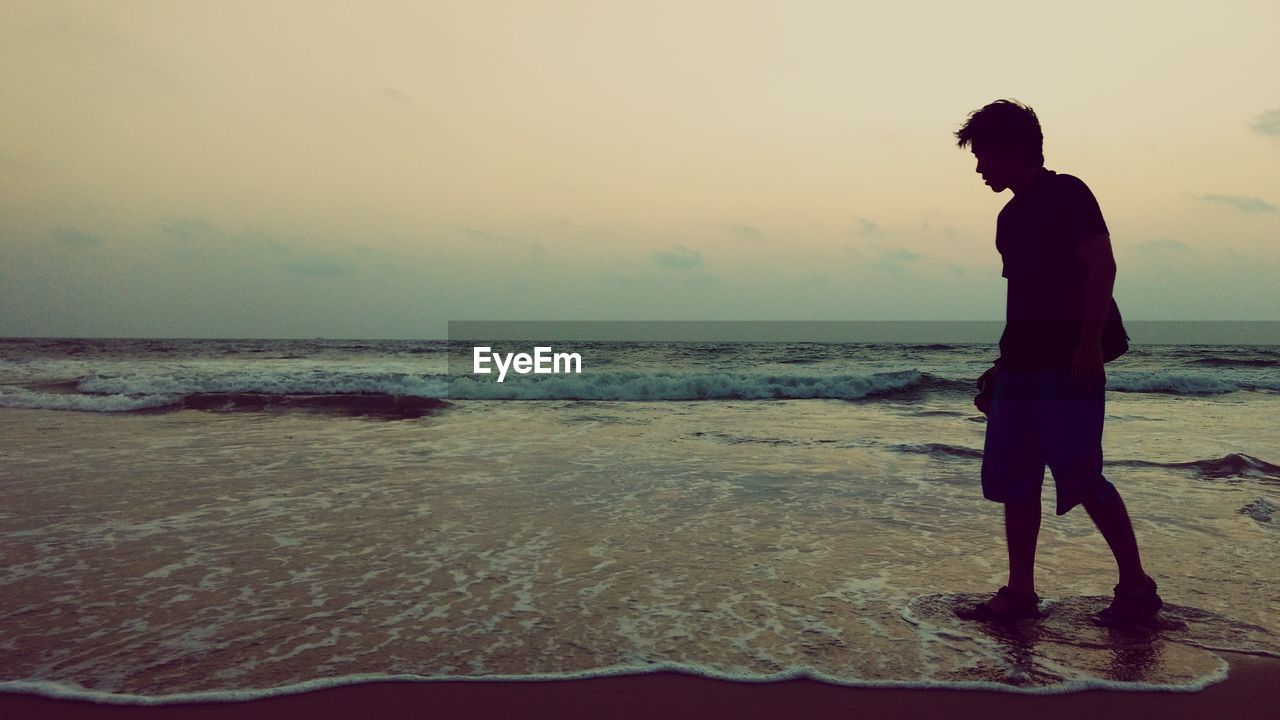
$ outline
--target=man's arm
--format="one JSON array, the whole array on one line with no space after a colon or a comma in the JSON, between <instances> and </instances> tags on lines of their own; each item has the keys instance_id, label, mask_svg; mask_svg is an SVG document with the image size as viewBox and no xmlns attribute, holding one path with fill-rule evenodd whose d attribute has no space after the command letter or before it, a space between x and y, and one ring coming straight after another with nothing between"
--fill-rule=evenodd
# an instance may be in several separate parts
<instances>
[{"instance_id":1,"label":"man's arm","mask_svg":"<svg viewBox=\"0 0 1280 720\"><path fill-rule=\"evenodd\" d=\"M1086 265L1086 275L1083 324L1078 344L1079 348L1100 348L1103 329L1111 302L1116 272L1116 268L1108 232L1094 235L1077 247L1077 255Z\"/></svg>"},{"instance_id":2,"label":"man's arm","mask_svg":"<svg viewBox=\"0 0 1280 720\"><path fill-rule=\"evenodd\" d=\"M1096 233L1077 247L1077 254L1086 266L1084 314L1081 330L1073 363L1072 375L1079 386L1090 390L1104 387L1106 382L1101 339L1110 305L1116 270L1108 233Z\"/></svg>"}]
</instances>

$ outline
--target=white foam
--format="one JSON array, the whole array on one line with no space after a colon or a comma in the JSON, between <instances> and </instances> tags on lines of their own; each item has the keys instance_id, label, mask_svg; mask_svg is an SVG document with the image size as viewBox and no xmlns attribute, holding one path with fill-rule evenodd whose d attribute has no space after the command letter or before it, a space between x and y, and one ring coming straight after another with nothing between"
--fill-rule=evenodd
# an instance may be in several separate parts
<instances>
[{"instance_id":1,"label":"white foam","mask_svg":"<svg viewBox=\"0 0 1280 720\"><path fill-rule=\"evenodd\" d=\"M1273 377L1269 378L1257 373L1238 371L1218 371L1211 373L1172 371L1140 372L1131 371L1108 372L1107 389L1128 392L1160 392L1191 395L1222 394L1243 390L1280 390L1280 383Z\"/></svg>"},{"instance_id":2,"label":"white foam","mask_svg":"<svg viewBox=\"0 0 1280 720\"><path fill-rule=\"evenodd\" d=\"M97 412L125 412L173 405L180 401L180 396L164 394L145 394L139 395L120 393L100 395L84 395L61 393L48 393L13 387L1 387L0 392L0 406L19 408L88 411Z\"/></svg>"},{"instance_id":3,"label":"white foam","mask_svg":"<svg viewBox=\"0 0 1280 720\"><path fill-rule=\"evenodd\" d=\"M184 395L194 393L257 393L281 395L294 394L381 394L439 398L445 391L445 376L434 374L417 374L374 367L346 367L331 364L323 367L300 367L293 365L277 369L269 366L245 366L221 370L216 367L170 368L160 372L130 373L115 376L89 375L79 382L77 389L88 393Z\"/></svg>"},{"instance_id":4,"label":"white foam","mask_svg":"<svg viewBox=\"0 0 1280 720\"><path fill-rule=\"evenodd\" d=\"M711 679L755 684L804 679L853 688L944 689L992 691L1033 695L1055 695L1096 689L1163 692L1197 692L1226 679L1229 665L1219 657L1220 665L1216 671L1185 684L1126 682L1092 678L1072 680L1051 686L1022 687L990 681L868 680L843 678L822 672L810 666L795 666L773 673L727 672L701 664L664 661L617 665L574 672L515 675L460 675L358 674L321 678L275 687L178 693L159 696L111 693L88 689L77 684L39 680L0 681L0 692L22 693L57 699L83 700L105 704L150 706L189 703L236 702L291 695L337 687L376 682L530 682L572 680L675 672Z\"/></svg>"}]
</instances>

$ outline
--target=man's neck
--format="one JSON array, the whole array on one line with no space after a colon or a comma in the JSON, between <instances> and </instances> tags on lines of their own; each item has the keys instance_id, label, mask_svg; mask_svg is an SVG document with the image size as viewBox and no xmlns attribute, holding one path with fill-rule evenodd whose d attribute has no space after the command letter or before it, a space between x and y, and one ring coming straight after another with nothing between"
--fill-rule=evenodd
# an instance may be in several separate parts
<instances>
[{"instance_id":1,"label":"man's neck","mask_svg":"<svg viewBox=\"0 0 1280 720\"><path fill-rule=\"evenodd\" d=\"M1045 174L1046 170L1043 165L1027 168L1022 174L1010 182L1009 187L1015 196L1020 193L1028 189Z\"/></svg>"}]
</instances>

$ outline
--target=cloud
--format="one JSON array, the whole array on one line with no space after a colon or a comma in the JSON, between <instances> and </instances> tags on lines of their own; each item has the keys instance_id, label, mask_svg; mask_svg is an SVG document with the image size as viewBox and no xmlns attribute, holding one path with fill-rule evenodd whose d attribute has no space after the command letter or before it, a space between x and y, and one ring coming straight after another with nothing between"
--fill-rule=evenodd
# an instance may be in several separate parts
<instances>
[{"instance_id":1,"label":"cloud","mask_svg":"<svg viewBox=\"0 0 1280 720\"><path fill-rule=\"evenodd\" d=\"M1240 196L1222 195L1207 195L1200 198L1207 201L1224 203L1244 212L1280 212L1280 208L1260 199Z\"/></svg>"},{"instance_id":2,"label":"cloud","mask_svg":"<svg viewBox=\"0 0 1280 720\"><path fill-rule=\"evenodd\" d=\"M333 277L351 275L356 271L355 266L349 263L337 262L319 258L307 260L289 262L283 266L284 271L319 277Z\"/></svg>"},{"instance_id":3,"label":"cloud","mask_svg":"<svg viewBox=\"0 0 1280 720\"><path fill-rule=\"evenodd\" d=\"M101 244L101 239L78 228L70 226L61 226L56 228L50 233L50 237L54 240L65 245L77 247L89 247Z\"/></svg>"},{"instance_id":4,"label":"cloud","mask_svg":"<svg viewBox=\"0 0 1280 720\"><path fill-rule=\"evenodd\" d=\"M186 241L209 238L217 233L217 229L204 219L195 217L170 217L162 221L161 228L166 234L175 239Z\"/></svg>"},{"instance_id":5,"label":"cloud","mask_svg":"<svg viewBox=\"0 0 1280 720\"><path fill-rule=\"evenodd\" d=\"M879 232L878 224L861 217L856 218L858 225L854 230L855 234L863 237L875 234Z\"/></svg>"},{"instance_id":6,"label":"cloud","mask_svg":"<svg viewBox=\"0 0 1280 720\"><path fill-rule=\"evenodd\" d=\"M761 232L756 228L752 226L743 224L728 224L728 229L740 238L745 240L754 241L759 241L762 237Z\"/></svg>"},{"instance_id":7,"label":"cloud","mask_svg":"<svg viewBox=\"0 0 1280 720\"><path fill-rule=\"evenodd\" d=\"M1261 134L1275 136L1280 136L1280 109L1274 109L1263 112L1251 126L1252 130Z\"/></svg>"},{"instance_id":8,"label":"cloud","mask_svg":"<svg viewBox=\"0 0 1280 720\"><path fill-rule=\"evenodd\" d=\"M480 229L469 227L461 228L465 234L472 239L483 242L505 244L509 244L513 242L513 238L506 236L488 232Z\"/></svg>"},{"instance_id":9,"label":"cloud","mask_svg":"<svg viewBox=\"0 0 1280 720\"><path fill-rule=\"evenodd\" d=\"M702 267L704 263L700 252L689 249L683 246L678 246L671 251L655 251L651 257L658 264L668 268L680 270L688 270Z\"/></svg>"},{"instance_id":10,"label":"cloud","mask_svg":"<svg viewBox=\"0 0 1280 720\"><path fill-rule=\"evenodd\" d=\"M539 231L553 233L558 233L566 231L573 227L573 223L566 217L562 216L548 217L535 222L531 227Z\"/></svg>"},{"instance_id":11,"label":"cloud","mask_svg":"<svg viewBox=\"0 0 1280 720\"><path fill-rule=\"evenodd\" d=\"M871 262L872 267L896 273L903 273L908 269L908 265L917 261L923 256L900 247L885 250L880 256Z\"/></svg>"},{"instance_id":12,"label":"cloud","mask_svg":"<svg viewBox=\"0 0 1280 720\"><path fill-rule=\"evenodd\" d=\"M407 104L409 101L409 97L402 91L393 87L385 86L381 88L383 95L393 102L399 104Z\"/></svg>"}]
</instances>

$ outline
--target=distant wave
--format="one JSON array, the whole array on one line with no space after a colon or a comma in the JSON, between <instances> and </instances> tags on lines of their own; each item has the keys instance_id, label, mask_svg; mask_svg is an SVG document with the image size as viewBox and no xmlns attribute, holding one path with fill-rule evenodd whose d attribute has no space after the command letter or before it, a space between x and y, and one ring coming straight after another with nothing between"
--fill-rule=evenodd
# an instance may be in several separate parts
<instances>
[{"instance_id":1,"label":"distant wave","mask_svg":"<svg viewBox=\"0 0 1280 720\"><path fill-rule=\"evenodd\" d=\"M1259 479L1280 480L1280 466L1273 464L1243 453L1232 453L1219 458L1173 463L1166 463L1138 460L1130 460L1108 461L1108 465L1119 466L1176 468L1193 470L1203 477L1218 479L1241 477Z\"/></svg>"},{"instance_id":2,"label":"distant wave","mask_svg":"<svg viewBox=\"0 0 1280 720\"><path fill-rule=\"evenodd\" d=\"M0 387L0 406L100 412L123 412L168 409L330 409L351 413L417 416L446 404L445 399L594 400L668 401L724 399L804 399L819 398L853 400L885 396L921 388L931 382L921 372L907 371L850 375L762 375L726 372L678 374L625 371L573 375L509 377L503 384L459 375L451 383L445 375L313 370L309 372L263 371L201 374L189 376L169 374L94 375L32 387Z\"/></svg>"},{"instance_id":3,"label":"distant wave","mask_svg":"<svg viewBox=\"0 0 1280 720\"><path fill-rule=\"evenodd\" d=\"M416 418L449 405L445 400L401 395L341 393L319 394L212 393L130 395L122 394L89 394L39 391L22 388L0 388L0 406L6 407L96 412L166 411L184 409L215 410L306 410L335 412L355 416L376 416L396 418Z\"/></svg>"},{"instance_id":4,"label":"distant wave","mask_svg":"<svg viewBox=\"0 0 1280 720\"><path fill-rule=\"evenodd\" d=\"M402 418L418 417L448 404L441 399L447 387L443 376L385 372L304 370L282 371L259 368L245 372L212 372L183 376L178 370L165 374L138 373L116 376L93 375L29 387L0 387L0 406L26 408L97 412L165 411L183 409L222 410L312 410Z\"/></svg>"},{"instance_id":5,"label":"distant wave","mask_svg":"<svg viewBox=\"0 0 1280 720\"><path fill-rule=\"evenodd\" d=\"M503 383L495 383L496 375L448 375L417 370L410 366L333 363L298 363L273 361L248 363L140 365L117 373L103 368L79 378L36 384L29 382L0 385L0 406L112 412L124 412L169 407L309 407L323 401L298 399L324 396L350 398L333 402L355 408L381 403L388 410L406 407L404 398L447 400L543 400L660 401L814 399L898 401L912 403L932 394L971 396L975 390L974 377L946 377L917 369L854 373L814 371L796 373L743 370L711 370L683 372L618 369L608 366L570 375L508 375ZM1280 391L1280 378L1271 378L1269 373L1246 369L1210 371L1198 372L1161 372L1117 371L1107 379L1112 391L1190 395L1224 394L1240 390Z\"/></svg>"},{"instance_id":6,"label":"distant wave","mask_svg":"<svg viewBox=\"0 0 1280 720\"><path fill-rule=\"evenodd\" d=\"M1144 373L1121 371L1108 376L1107 389L1122 392L1163 393L1185 395L1198 395L1221 394L1244 390L1280 391L1280 378L1224 376L1195 373L1182 373L1174 371L1161 371Z\"/></svg>"},{"instance_id":7,"label":"distant wave","mask_svg":"<svg viewBox=\"0 0 1280 720\"><path fill-rule=\"evenodd\" d=\"M1213 367L1273 367L1280 366L1280 360L1253 358L1238 358L1206 357L1188 361L1188 364L1193 365Z\"/></svg>"},{"instance_id":8,"label":"distant wave","mask_svg":"<svg viewBox=\"0 0 1280 720\"><path fill-rule=\"evenodd\" d=\"M724 372L690 373L643 373L630 371L510 378L502 383L479 381L463 376L454 379L450 387L450 399L546 399L668 401L727 399L757 400L762 399L835 399L853 400L885 395L921 387L925 374L912 370L880 373L836 375L782 375Z\"/></svg>"},{"instance_id":9,"label":"distant wave","mask_svg":"<svg viewBox=\"0 0 1280 720\"><path fill-rule=\"evenodd\" d=\"M125 412L173 406L181 401L181 395L163 395L159 394L145 395L108 394L100 395L56 392L44 392L15 387L0 388L0 406L19 408L83 411L96 412Z\"/></svg>"},{"instance_id":10,"label":"distant wave","mask_svg":"<svg viewBox=\"0 0 1280 720\"><path fill-rule=\"evenodd\" d=\"M314 368L309 371L264 371L204 374L193 376L135 374L114 377L86 376L73 386L76 391L96 394L185 396L193 394L332 395L395 395L443 399L666 400L739 399L861 399L910 390L970 389L971 382L947 380L913 370L859 374L770 374L732 371L679 373L620 370L568 375L509 375L503 383L494 382L494 376L443 375ZM61 383L58 388L66 391L68 383Z\"/></svg>"},{"instance_id":11,"label":"distant wave","mask_svg":"<svg viewBox=\"0 0 1280 720\"><path fill-rule=\"evenodd\" d=\"M369 394L442 398L447 388L446 376L438 374L419 374L313 367L287 370L252 369L236 372L207 372L195 375L138 373L115 376L90 375L80 379L75 388L82 392L100 394L144 395L187 395L195 393L251 393L272 395Z\"/></svg>"}]
</instances>

